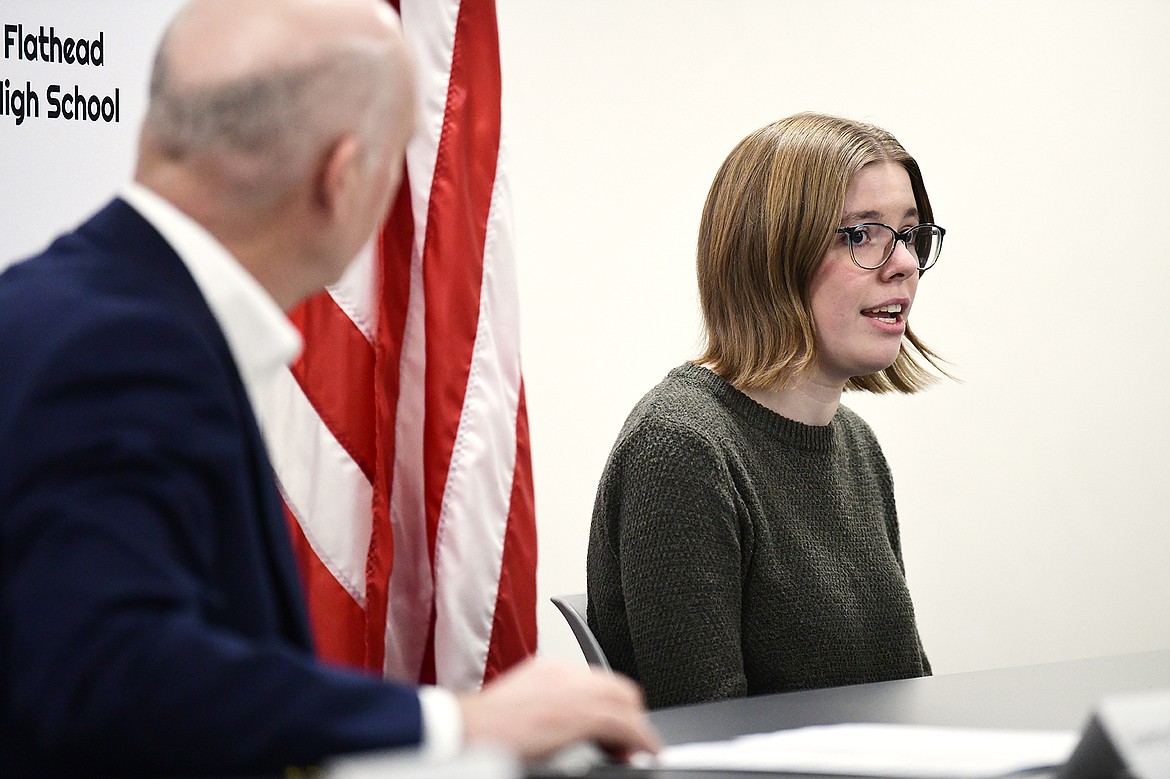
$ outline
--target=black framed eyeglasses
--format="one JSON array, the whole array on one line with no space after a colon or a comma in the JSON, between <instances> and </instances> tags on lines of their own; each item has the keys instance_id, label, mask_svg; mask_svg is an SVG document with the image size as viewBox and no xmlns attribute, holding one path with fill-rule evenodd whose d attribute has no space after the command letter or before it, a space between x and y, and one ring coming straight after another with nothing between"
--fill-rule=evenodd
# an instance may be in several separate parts
<instances>
[{"instance_id":1,"label":"black framed eyeglasses","mask_svg":"<svg viewBox=\"0 0 1170 779\"><path fill-rule=\"evenodd\" d=\"M898 241L902 241L917 261L920 272L924 272L936 263L941 251L945 229L932 223L923 223L899 232L882 223L863 223L836 229L836 233L846 236L845 240L849 248L851 258L856 265L864 269L873 270L882 267L892 255Z\"/></svg>"}]
</instances>

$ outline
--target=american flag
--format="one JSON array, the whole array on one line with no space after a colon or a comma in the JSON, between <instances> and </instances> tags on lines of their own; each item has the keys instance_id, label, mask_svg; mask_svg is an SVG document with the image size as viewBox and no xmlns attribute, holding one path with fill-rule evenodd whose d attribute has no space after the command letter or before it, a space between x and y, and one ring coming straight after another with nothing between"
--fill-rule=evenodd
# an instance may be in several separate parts
<instances>
[{"instance_id":1,"label":"american flag","mask_svg":"<svg viewBox=\"0 0 1170 779\"><path fill-rule=\"evenodd\" d=\"M306 301L290 315L305 337L305 350L261 410L306 590L310 618L321 656L392 678L439 684L457 690L472 690L535 651L536 532L524 388L520 369L516 287L504 150L501 144L501 83L495 0L393 0L419 64L421 128L407 151L405 180L376 242L332 289Z\"/></svg>"}]
</instances>

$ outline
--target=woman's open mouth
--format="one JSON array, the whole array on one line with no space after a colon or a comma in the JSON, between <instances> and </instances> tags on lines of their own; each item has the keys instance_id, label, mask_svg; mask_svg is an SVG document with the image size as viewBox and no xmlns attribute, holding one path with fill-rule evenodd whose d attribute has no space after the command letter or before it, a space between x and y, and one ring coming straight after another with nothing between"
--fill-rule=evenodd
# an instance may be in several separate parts
<instances>
[{"instance_id":1,"label":"woman's open mouth","mask_svg":"<svg viewBox=\"0 0 1170 779\"><path fill-rule=\"evenodd\" d=\"M863 310L861 315L883 322L890 324L895 324L901 320L903 307L902 304L888 304L879 307Z\"/></svg>"}]
</instances>

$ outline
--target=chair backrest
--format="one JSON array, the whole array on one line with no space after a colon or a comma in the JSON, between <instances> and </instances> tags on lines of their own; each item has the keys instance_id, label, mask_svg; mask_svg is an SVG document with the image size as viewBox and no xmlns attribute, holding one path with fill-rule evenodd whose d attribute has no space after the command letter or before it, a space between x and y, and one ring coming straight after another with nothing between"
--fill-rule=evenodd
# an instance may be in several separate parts
<instances>
[{"instance_id":1,"label":"chair backrest","mask_svg":"<svg viewBox=\"0 0 1170 779\"><path fill-rule=\"evenodd\" d=\"M612 670L600 645L588 625L587 618L587 597L585 593L577 593L550 597L551 601L560 611L568 623L588 664L607 670Z\"/></svg>"}]
</instances>

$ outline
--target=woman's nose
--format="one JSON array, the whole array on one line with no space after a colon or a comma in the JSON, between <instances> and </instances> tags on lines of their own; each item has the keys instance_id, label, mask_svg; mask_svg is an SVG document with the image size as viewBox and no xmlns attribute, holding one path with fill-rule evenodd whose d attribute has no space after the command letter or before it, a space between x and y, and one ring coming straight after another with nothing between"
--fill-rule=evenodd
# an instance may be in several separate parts
<instances>
[{"instance_id":1,"label":"woman's nose","mask_svg":"<svg viewBox=\"0 0 1170 779\"><path fill-rule=\"evenodd\" d=\"M917 258L913 251L908 246L906 242L901 240L896 240L894 250L887 262L882 266L883 276L887 278L904 277L918 273L919 269Z\"/></svg>"}]
</instances>

